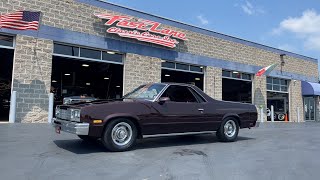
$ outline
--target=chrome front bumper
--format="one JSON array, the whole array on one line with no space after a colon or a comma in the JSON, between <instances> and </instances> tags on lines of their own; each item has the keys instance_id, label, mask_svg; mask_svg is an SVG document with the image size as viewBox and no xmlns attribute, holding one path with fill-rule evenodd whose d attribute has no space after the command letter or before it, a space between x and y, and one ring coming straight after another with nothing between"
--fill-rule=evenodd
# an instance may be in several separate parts
<instances>
[{"instance_id":1,"label":"chrome front bumper","mask_svg":"<svg viewBox=\"0 0 320 180\"><path fill-rule=\"evenodd\" d=\"M55 118L52 119L52 124L54 128L60 132L60 130L66 132L78 135L88 135L89 133L89 123L83 123L68 121Z\"/></svg>"}]
</instances>

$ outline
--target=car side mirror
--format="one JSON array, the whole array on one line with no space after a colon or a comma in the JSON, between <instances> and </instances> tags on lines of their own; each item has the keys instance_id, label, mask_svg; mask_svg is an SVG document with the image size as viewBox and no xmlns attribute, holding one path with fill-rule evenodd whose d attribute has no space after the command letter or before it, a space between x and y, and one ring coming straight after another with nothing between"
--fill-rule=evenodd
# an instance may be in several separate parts
<instances>
[{"instance_id":1,"label":"car side mirror","mask_svg":"<svg viewBox=\"0 0 320 180\"><path fill-rule=\"evenodd\" d=\"M158 101L158 103L162 105L163 104L168 101L170 101L170 98L168 97L160 97Z\"/></svg>"}]
</instances>

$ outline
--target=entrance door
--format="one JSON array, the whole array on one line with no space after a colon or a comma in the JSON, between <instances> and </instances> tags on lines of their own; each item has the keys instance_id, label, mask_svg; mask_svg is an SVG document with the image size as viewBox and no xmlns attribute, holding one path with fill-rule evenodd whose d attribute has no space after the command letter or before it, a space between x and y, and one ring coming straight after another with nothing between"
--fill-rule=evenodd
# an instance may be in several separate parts
<instances>
[{"instance_id":1,"label":"entrance door","mask_svg":"<svg viewBox=\"0 0 320 180\"><path fill-rule=\"evenodd\" d=\"M314 121L315 119L315 101L314 97L305 97L304 99L304 103L305 119L307 121Z\"/></svg>"}]
</instances>

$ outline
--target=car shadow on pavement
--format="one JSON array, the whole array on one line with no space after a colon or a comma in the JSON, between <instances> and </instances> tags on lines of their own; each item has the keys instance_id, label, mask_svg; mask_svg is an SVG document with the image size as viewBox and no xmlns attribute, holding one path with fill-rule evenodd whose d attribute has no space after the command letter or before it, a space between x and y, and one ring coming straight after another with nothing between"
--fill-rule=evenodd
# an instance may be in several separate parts
<instances>
[{"instance_id":1,"label":"car shadow on pavement","mask_svg":"<svg viewBox=\"0 0 320 180\"><path fill-rule=\"evenodd\" d=\"M185 136L178 136L166 137L150 138L138 140L132 150L147 149L152 148L167 147L184 146L201 144L205 144L220 143L215 135L189 135ZM100 140L91 142L87 142L79 139L73 139L69 140L57 140L53 141L58 147L66 150L76 154L86 154L102 152L108 152L104 147ZM254 138L245 137L239 136L237 141L253 140Z\"/></svg>"},{"instance_id":2,"label":"car shadow on pavement","mask_svg":"<svg viewBox=\"0 0 320 180\"><path fill-rule=\"evenodd\" d=\"M103 145L98 141L89 142L81 140L82 139L71 139L69 140L55 140L53 141L58 147L76 154L87 154L101 152L106 151Z\"/></svg>"},{"instance_id":3,"label":"car shadow on pavement","mask_svg":"<svg viewBox=\"0 0 320 180\"><path fill-rule=\"evenodd\" d=\"M215 135L187 135L185 136L177 136L167 137L151 138L139 140L138 139L137 144L132 148L135 149L146 149L151 148L180 146L197 145L203 144L222 143L217 138ZM237 141L250 140L254 139L255 138L243 137L239 136Z\"/></svg>"}]
</instances>

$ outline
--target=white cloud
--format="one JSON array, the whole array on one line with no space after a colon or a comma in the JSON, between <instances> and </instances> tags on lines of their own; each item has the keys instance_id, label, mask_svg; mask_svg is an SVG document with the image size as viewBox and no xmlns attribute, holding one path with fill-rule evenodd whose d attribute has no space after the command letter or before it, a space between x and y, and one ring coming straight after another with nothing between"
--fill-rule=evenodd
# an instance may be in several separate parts
<instances>
[{"instance_id":1,"label":"white cloud","mask_svg":"<svg viewBox=\"0 0 320 180\"><path fill-rule=\"evenodd\" d=\"M272 34L276 34L278 35L286 32L290 32L295 34L296 36L304 40L304 46L308 49L316 50L320 50L320 14L319 14L314 10L307 10L302 13L302 16L298 17L290 17L280 22L279 27L275 29L273 29Z\"/></svg>"},{"instance_id":2,"label":"white cloud","mask_svg":"<svg viewBox=\"0 0 320 180\"><path fill-rule=\"evenodd\" d=\"M283 45L279 45L278 48L279 49L287 51L294 52L298 50L293 46L289 44L281 44Z\"/></svg>"},{"instance_id":3,"label":"white cloud","mask_svg":"<svg viewBox=\"0 0 320 180\"><path fill-rule=\"evenodd\" d=\"M254 6L253 4L246 0L245 2L239 5L237 4L233 5L236 7L240 6L244 13L248 14L249 15L260 14L264 14L265 12L262 8Z\"/></svg>"},{"instance_id":4,"label":"white cloud","mask_svg":"<svg viewBox=\"0 0 320 180\"><path fill-rule=\"evenodd\" d=\"M242 10L246 13L246 14L251 15L255 12L254 11L253 7L250 2L246 1L246 3L241 5Z\"/></svg>"},{"instance_id":5,"label":"white cloud","mask_svg":"<svg viewBox=\"0 0 320 180\"><path fill-rule=\"evenodd\" d=\"M202 25L206 25L210 23L209 22L203 15L198 15L197 18L200 22Z\"/></svg>"}]
</instances>

